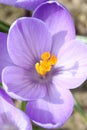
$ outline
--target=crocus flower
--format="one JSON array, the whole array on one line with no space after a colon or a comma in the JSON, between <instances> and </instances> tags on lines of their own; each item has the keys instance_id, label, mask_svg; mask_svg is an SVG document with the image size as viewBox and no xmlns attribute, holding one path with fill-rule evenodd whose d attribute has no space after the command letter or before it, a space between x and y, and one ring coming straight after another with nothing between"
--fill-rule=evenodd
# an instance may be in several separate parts
<instances>
[{"instance_id":1,"label":"crocus flower","mask_svg":"<svg viewBox=\"0 0 87 130\"><path fill-rule=\"evenodd\" d=\"M71 114L73 109L73 98L71 93L69 89L77 88L81 83L85 81L87 77L87 46L82 42L75 39L75 30L72 18L67 9L60 4L56 2L51 1L43 4L36 9L34 13L32 18L21 18L16 20L12 25L9 31L7 38L7 49L8 53L7 53L12 61L14 65L9 65L3 69L2 74L2 80L3 86L5 90L8 94L14 98L23 100L32 101L27 104L26 112L32 120L32 121L41 126L45 128L54 128L59 127L64 124ZM1 56L3 59L3 52ZM3 38L1 42L3 44Z\"/></svg>"},{"instance_id":2,"label":"crocus flower","mask_svg":"<svg viewBox=\"0 0 87 130\"><path fill-rule=\"evenodd\" d=\"M44 2L49 1L47 0L0 0L0 4L1 3L9 5L14 5L12 6L23 8L29 10L33 10L34 9L39 5Z\"/></svg>"},{"instance_id":3,"label":"crocus flower","mask_svg":"<svg viewBox=\"0 0 87 130\"><path fill-rule=\"evenodd\" d=\"M3 89L0 88L0 130L32 130L31 122L30 121L27 115L23 112L14 106L14 105L10 97L5 93Z\"/></svg>"}]
</instances>

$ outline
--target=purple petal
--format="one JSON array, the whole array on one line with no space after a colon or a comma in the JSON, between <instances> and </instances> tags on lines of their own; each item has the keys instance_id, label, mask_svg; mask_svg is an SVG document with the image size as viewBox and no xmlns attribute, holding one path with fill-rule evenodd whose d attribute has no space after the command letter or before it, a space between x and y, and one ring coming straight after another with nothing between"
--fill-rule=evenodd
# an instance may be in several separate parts
<instances>
[{"instance_id":1,"label":"purple petal","mask_svg":"<svg viewBox=\"0 0 87 130\"><path fill-rule=\"evenodd\" d=\"M9 5L14 5L16 1L17 0L0 0L0 4L1 3Z\"/></svg>"},{"instance_id":2,"label":"purple petal","mask_svg":"<svg viewBox=\"0 0 87 130\"><path fill-rule=\"evenodd\" d=\"M80 41L76 40L74 40L72 41L67 43L67 45L66 47L66 43L61 47L59 52L58 55L59 63L58 61L57 67L59 67L59 71L58 76L54 76L53 79L54 84L56 82L57 85L61 87L70 89L75 88L82 84L87 78L87 45L86 45Z\"/></svg>"},{"instance_id":3,"label":"purple petal","mask_svg":"<svg viewBox=\"0 0 87 130\"><path fill-rule=\"evenodd\" d=\"M7 102L13 105L14 105L14 104L12 100L1 87L0 89L0 97L4 98Z\"/></svg>"},{"instance_id":4,"label":"purple petal","mask_svg":"<svg viewBox=\"0 0 87 130\"><path fill-rule=\"evenodd\" d=\"M25 100L32 100L44 97L46 93L46 87L44 85L40 85L40 84L33 81L34 75L32 71L31 73L31 70L28 71L24 69L14 66L10 66L12 67L7 67L3 70L2 74L2 78L3 86L6 92L12 97L16 99Z\"/></svg>"},{"instance_id":5,"label":"purple petal","mask_svg":"<svg viewBox=\"0 0 87 130\"><path fill-rule=\"evenodd\" d=\"M67 33L66 38L66 40L70 40L75 38L75 29L73 21L70 14L66 8L62 5L59 3L55 1L50 1L45 3L44 3L36 9L33 15L35 17L40 19L45 22L48 28L52 35L54 35L59 32L61 31L65 31Z\"/></svg>"},{"instance_id":6,"label":"purple petal","mask_svg":"<svg viewBox=\"0 0 87 130\"><path fill-rule=\"evenodd\" d=\"M7 45L8 43L8 51L10 56L15 64L21 67L23 67L27 69L32 68L32 66L34 66L36 62L40 59L42 53L46 51L49 52L50 52L51 48L52 41L50 33L49 33L47 28L43 22L35 18L21 18L17 20L15 21L17 22L14 22L10 29L8 36Z\"/></svg>"},{"instance_id":7,"label":"purple petal","mask_svg":"<svg viewBox=\"0 0 87 130\"><path fill-rule=\"evenodd\" d=\"M60 93L60 97L57 96L59 95L55 95L55 93L51 95L51 98L50 100L50 97L46 98L46 100L42 99L41 99L34 101L28 103L26 108L26 112L27 114L33 122L40 126L44 128L52 129L54 128L58 128L62 126L67 120L70 116L72 112L73 108L73 98L69 90L65 90L61 88L59 88L58 91ZM55 103L51 103L51 101L52 97L54 99L56 97Z\"/></svg>"},{"instance_id":8,"label":"purple petal","mask_svg":"<svg viewBox=\"0 0 87 130\"><path fill-rule=\"evenodd\" d=\"M5 92L1 89L0 90L0 130L4 129L5 128L6 130L6 128L10 129L8 128L13 128L15 130L32 130L32 127L29 119L25 113L24 113L20 110L15 107L11 104L10 103L6 98L7 97L8 97ZM21 116L21 120L20 118ZM10 100L10 97L9 98Z\"/></svg>"},{"instance_id":9,"label":"purple petal","mask_svg":"<svg viewBox=\"0 0 87 130\"><path fill-rule=\"evenodd\" d=\"M12 64L12 62L8 54L7 49L7 34L3 33L0 33L0 83L1 81L1 76L2 70L3 68Z\"/></svg>"},{"instance_id":10,"label":"purple petal","mask_svg":"<svg viewBox=\"0 0 87 130\"><path fill-rule=\"evenodd\" d=\"M65 38L67 33L63 31L60 32L58 32L55 36L54 34L53 39L52 43L54 43L52 45L51 54L58 55L59 52L61 47L63 46L64 43L65 45Z\"/></svg>"},{"instance_id":11,"label":"purple petal","mask_svg":"<svg viewBox=\"0 0 87 130\"><path fill-rule=\"evenodd\" d=\"M17 0L16 2L16 6L19 7L20 7L24 8L28 10L32 10L36 8L37 6L46 1L48 0Z\"/></svg>"}]
</instances>

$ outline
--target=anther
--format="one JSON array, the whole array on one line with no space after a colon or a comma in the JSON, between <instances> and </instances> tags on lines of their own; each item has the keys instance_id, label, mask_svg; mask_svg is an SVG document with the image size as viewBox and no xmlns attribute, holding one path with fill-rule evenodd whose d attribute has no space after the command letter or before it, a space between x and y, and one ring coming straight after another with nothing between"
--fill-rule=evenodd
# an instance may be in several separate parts
<instances>
[{"instance_id":1,"label":"anther","mask_svg":"<svg viewBox=\"0 0 87 130\"><path fill-rule=\"evenodd\" d=\"M49 52L45 52L41 55L41 59L39 64L38 61L35 65L35 68L38 74L40 74L42 76L46 75L46 73L51 71L53 64L54 66L57 62L57 57L55 55L51 55Z\"/></svg>"}]
</instances>

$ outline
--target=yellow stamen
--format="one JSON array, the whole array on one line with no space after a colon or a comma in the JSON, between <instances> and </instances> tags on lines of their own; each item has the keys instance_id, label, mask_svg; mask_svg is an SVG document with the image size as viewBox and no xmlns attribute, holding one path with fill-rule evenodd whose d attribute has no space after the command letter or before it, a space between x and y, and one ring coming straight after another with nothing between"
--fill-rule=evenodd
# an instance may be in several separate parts
<instances>
[{"instance_id":1,"label":"yellow stamen","mask_svg":"<svg viewBox=\"0 0 87 130\"><path fill-rule=\"evenodd\" d=\"M38 74L40 74L42 76L46 75L46 73L51 71L53 64L54 66L57 62L57 57L55 55L51 55L49 52L45 52L41 55L41 59L39 64L38 61L35 65L35 68Z\"/></svg>"},{"instance_id":2,"label":"yellow stamen","mask_svg":"<svg viewBox=\"0 0 87 130\"><path fill-rule=\"evenodd\" d=\"M52 55L49 61L50 61L51 65L55 65L57 63L57 59L55 55Z\"/></svg>"},{"instance_id":3,"label":"yellow stamen","mask_svg":"<svg viewBox=\"0 0 87 130\"><path fill-rule=\"evenodd\" d=\"M45 52L41 55L41 59L44 60L48 60L50 57L50 53L49 52Z\"/></svg>"}]
</instances>

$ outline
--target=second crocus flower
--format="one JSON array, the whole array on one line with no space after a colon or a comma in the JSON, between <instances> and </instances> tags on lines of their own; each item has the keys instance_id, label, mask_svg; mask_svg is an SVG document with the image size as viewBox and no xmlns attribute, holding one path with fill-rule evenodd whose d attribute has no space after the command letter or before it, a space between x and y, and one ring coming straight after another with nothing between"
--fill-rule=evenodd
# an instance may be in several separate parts
<instances>
[{"instance_id":1,"label":"second crocus flower","mask_svg":"<svg viewBox=\"0 0 87 130\"><path fill-rule=\"evenodd\" d=\"M0 88L0 130L32 130L32 126L30 120L26 114L14 106L14 104L10 97L5 93L3 89Z\"/></svg>"}]
</instances>

